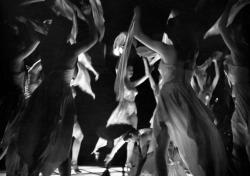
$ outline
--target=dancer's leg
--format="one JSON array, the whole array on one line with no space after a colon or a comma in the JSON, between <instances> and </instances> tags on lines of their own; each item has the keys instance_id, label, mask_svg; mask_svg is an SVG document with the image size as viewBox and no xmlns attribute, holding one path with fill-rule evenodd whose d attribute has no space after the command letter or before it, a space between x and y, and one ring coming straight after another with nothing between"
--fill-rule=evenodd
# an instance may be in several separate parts
<instances>
[{"instance_id":1,"label":"dancer's leg","mask_svg":"<svg viewBox=\"0 0 250 176\"><path fill-rule=\"evenodd\" d=\"M74 170L76 171L78 168L78 158L81 145L82 139L83 141L84 136L80 127L79 123L77 121L74 125L73 132L73 137L75 138L72 146L72 160L71 162Z\"/></svg>"}]
</instances>

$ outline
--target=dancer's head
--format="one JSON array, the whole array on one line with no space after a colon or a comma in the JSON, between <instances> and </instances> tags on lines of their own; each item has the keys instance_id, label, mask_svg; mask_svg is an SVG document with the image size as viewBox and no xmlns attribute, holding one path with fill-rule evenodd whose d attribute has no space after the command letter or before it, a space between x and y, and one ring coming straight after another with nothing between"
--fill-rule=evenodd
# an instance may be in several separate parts
<instances>
[{"instance_id":1,"label":"dancer's head","mask_svg":"<svg viewBox=\"0 0 250 176\"><path fill-rule=\"evenodd\" d=\"M165 30L169 38L172 42L177 52L180 59L184 58L189 59L193 59L198 49L198 38L196 30L196 26L194 13L190 12L184 12L186 13L181 13L173 18L170 18L167 23Z\"/></svg>"}]
</instances>

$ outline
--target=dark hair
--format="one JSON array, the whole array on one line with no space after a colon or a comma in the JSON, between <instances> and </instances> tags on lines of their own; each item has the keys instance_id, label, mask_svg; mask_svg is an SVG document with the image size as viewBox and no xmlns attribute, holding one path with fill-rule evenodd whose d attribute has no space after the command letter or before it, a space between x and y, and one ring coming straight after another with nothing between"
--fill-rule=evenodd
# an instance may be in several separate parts
<instances>
[{"instance_id":1,"label":"dark hair","mask_svg":"<svg viewBox=\"0 0 250 176\"><path fill-rule=\"evenodd\" d=\"M189 60L194 58L198 50L198 38L197 36L198 34L196 30L196 22L194 14L195 13L185 12L173 18L168 20L168 22L166 26L166 32L168 36L172 41L174 46L177 51L178 59L183 60Z\"/></svg>"}]
</instances>

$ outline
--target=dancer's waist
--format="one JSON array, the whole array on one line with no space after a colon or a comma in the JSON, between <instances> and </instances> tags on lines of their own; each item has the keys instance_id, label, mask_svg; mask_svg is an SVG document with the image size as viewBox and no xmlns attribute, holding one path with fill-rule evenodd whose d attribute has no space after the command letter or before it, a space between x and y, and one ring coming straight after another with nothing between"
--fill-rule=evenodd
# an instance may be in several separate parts
<instances>
[{"instance_id":1,"label":"dancer's waist","mask_svg":"<svg viewBox=\"0 0 250 176\"><path fill-rule=\"evenodd\" d=\"M71 81L74 73L74 69L68 69L64 70L58 70L52 71L46 74L45 72L45 80L46 78L49 79L53 79L55 81L62 81L68 84L70 84Z\"/></svg>"}]
</instances>

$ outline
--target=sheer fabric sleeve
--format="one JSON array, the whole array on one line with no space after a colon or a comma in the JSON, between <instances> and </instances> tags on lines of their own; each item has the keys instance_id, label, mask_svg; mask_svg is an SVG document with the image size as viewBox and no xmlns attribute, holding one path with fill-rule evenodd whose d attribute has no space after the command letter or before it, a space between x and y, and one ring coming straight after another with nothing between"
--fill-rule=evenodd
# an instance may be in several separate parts
<instances>
[{"instance_id":1,"label":"sheer fabric sleeve","mask_svg":"<svg viewBox=\"0 0 250 176\"><path fill-rule=\"evenodd\" d=\"M128 59L129 57L130 52L133 39L133 33L134 19L135 15L132 20L129 28L127 37L125 43L125 48L121 56L119 61L117 75L115 81L114 90L116 94L116 98L118 102L119 101L123 98L124 94L125 84L124 80L126 72Z\"/></svg>"}]
</instances>

